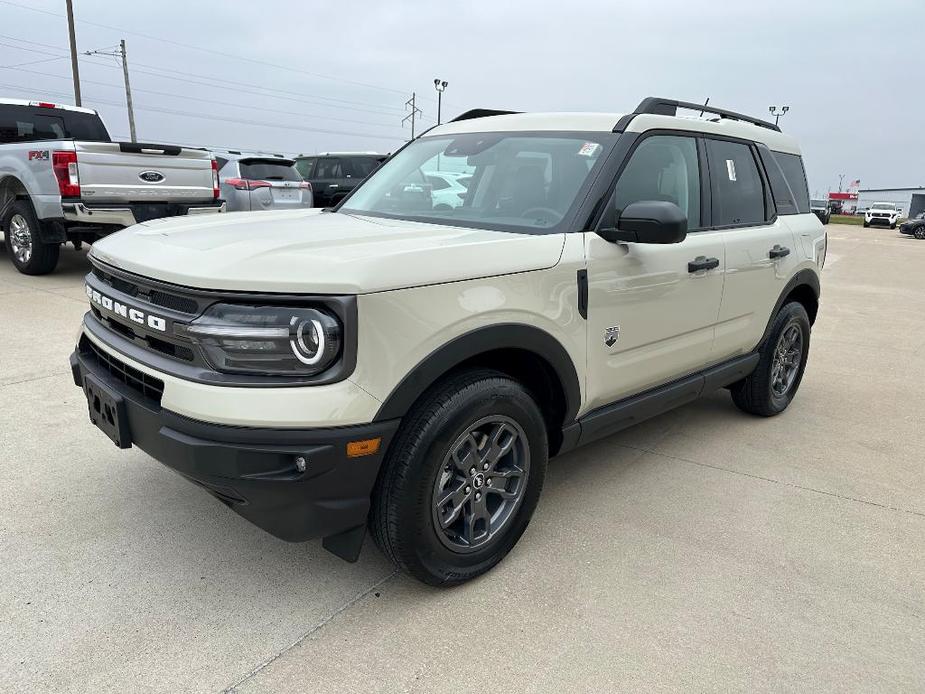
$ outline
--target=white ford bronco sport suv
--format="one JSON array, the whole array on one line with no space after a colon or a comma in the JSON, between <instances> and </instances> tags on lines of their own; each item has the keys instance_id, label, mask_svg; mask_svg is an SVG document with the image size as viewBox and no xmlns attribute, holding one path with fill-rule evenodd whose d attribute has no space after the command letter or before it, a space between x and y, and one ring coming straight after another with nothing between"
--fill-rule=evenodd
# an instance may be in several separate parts
<instances>
[{"instance_id":1,"label":"white ford bronco sport suv","mask_svg":"<svg viewBox=\"0 0 925 694\"><path fill-rule=\"evenodd\" d=\"M801 383L818 303L827 236L810 208L800 151L776 126L725 110L649 97L628 115L584 113L526 114L479 110L432 129L398 151L336 208L150 221L115 234L93 245L86 289L90 305L71 364L75 382L87 395L91 420L123 449L135 444L271 534L293 542L321 536L326 549L355 561L368 528L387 557L422 582L447 585L487 572L515 546L538 504L548 459L726 386L739 409L764 417L784 412ZM435 207L425 173L448 169L471 176L462 205ZM705 110L715 119L677 117L677 108Z\"/></svg>"}]
</instances>

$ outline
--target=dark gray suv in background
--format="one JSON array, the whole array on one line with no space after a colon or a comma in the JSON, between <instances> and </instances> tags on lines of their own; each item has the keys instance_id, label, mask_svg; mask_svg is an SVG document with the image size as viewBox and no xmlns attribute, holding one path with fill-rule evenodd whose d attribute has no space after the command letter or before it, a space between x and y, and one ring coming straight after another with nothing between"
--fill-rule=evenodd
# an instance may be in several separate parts
<instances>
[{"instance_id":1,"label":"dark gray suv in background","mask_svg":"<svg viewBox=\"0 0 925 694\"><path fill-rule=\"evenodd\" d=\"M343 153L329 152L316 155L299 155L296 159L296 168L304 180L311 182L314 195L314 206L323 207L335 205L376 169L389 155L370 152L361 152Z\"/></svg>"}]
</instances>

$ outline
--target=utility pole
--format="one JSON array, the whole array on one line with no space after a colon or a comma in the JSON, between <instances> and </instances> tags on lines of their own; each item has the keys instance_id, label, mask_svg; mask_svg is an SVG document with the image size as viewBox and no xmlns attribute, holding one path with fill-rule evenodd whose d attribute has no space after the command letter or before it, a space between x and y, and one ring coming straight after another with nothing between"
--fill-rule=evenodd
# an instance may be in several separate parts
<instances>
[{"instance_id":1,"label":"utility pole","mask_svg":"<svg viewBox=\"0 0 925 694\"><path fill-rule=\"evenodd\" d=\"M838 191L839 193L843 192L843 181L846 175L847 174L839 174L839 184Z\"/></svg>"},{"instance_id":2,"label":"utility pole","mask_svg":"<svg viewBox=\"0 0 925 694\"><path fill-rule=\"evenodd\" d=\"M124 38L120 42L120 46L123 69L127 108L129 121L131 142L137 142L136 131L131 90L127 63L126 44Z\"/></svg>"},{"instance_id":3,"label":"utility pole","mask_svg":"<svg viewBox=\"0 0 925 694\"><path fill-rule=\"evenodd\" d=\"M81 97L77 54L75 28L72 0L66 0L66 8L69 32L69 37L71 60L73 84L76 106L81 106Z\"/></svg>"},{"instance_id":4,"label":"utility pole","mask_svg":"<svg viewBox=\"0 0 925 694\"><path fill-rule=\"evenodd\" d=\"M785 105L780 108L779 112L776 106L770 106L769 109L771 115L775 117L775 125L778 125L780 117L781 117L787 114L790 108L790 107Z\"/></svg>"},{"instance_id":5,"label":"utility pole","mask_svg":"<svg viewBox=\"0 0 925 694\"><path fill-rule=\"evenodd\" d=\"M448 82L435 78L434 81L434 85L436 90L438 94L438 104L437 125L441 124L442 95L448 85Z\"/></svg>"},{"instance_id":6,"label":"utility pole","mask_svg":"<svg viewBox=\"0 0 925 694\"><path fill-rule=\"evenodd\" d=\"M402 119L402 125L404 126L405 122L410 120L411 126L411 140L414 140L415 136L415 122L416 116L419 120L423 111L416 107L416 94L414 91L411 98L405 102L406 109L410 107L410 113Z\"/></svg>"},{"instance_id":7,"label":"utility pole","mask_svg":"<svg viewBox=\"0 0 925 694\"><path fill-rule=\"evenodd\" d=\"M86 51L84 55L103 55L116 57L121 59L123 70L125 91L131 142L137 142L132 96L127 61L126 41L123 38L120 43L118 51L96 50L90 51Z\"/></svg>"}]
</instances>

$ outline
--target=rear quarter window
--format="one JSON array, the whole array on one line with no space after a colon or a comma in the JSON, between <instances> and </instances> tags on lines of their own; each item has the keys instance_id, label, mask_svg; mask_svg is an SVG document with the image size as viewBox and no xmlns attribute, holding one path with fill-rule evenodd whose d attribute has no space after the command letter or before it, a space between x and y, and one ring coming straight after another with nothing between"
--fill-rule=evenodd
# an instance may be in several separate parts
<instances>
[{"instance_id":1,"label":"rear quarter window","mask_svg":"<svg viewBox=\"0 0 925 694\"><path fill-rule=\"evenodd\" d=\"M774 152L773 156L778 163L793 195L794 202L798 213L810 213L808 186L802 158L798 155Z\"/></svg>"},{"instance_id":2,"label":"rear quarter window","mask_svg":"<svg viewBox=\"0 0 925 694\"><path fill-rule=\"evenodd\" d=\"M308 179L313 176L316 159L313 158L296 159L296 168L303 178Z\"/></svg>"}]
</instances>

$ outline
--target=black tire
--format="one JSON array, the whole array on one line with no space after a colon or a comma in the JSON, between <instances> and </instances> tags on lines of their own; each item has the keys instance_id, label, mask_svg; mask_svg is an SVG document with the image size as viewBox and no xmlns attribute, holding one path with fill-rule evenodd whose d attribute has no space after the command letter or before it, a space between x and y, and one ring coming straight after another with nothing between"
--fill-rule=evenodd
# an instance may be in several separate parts
<instances>
[{"instance_id":1,"label":"black tire","mask_svg":"<svg viewBox=\"0 0 925 694\"><path fill-rule=\"evenodd\" d=\"M506 556L526 530L542 491L548 455L547 435L543 416L529 392L519 383L498 372L483 368L454 374L430 389L409 412L391 445L373 493L370 526L375 543L396 566L426 584L446 586L462 583L488 571ZM489 533L491 522L484 522L485 538L467 548L453 546L449 530L441 529L435 500L442 480L449 479L449 485L462 485L453 497L462 499L456 520L464 525L476 507L476 476L469 479L470 469L460 474L460 467L450 462L453 449L463 445L468 431L480 422L494 418L514 423L519 430L504 458L512 459L522 443L525 447L526 463L524 476L492 482L490 469L506 477L516 473L501 468L506 463L493 464L478 486L484 499L482 508L488 508L489 498L500 504L507 503L501 495L517 493L510 509L495 504L493 513L503 518L494 534ZM488 436L471 451L480 456ZM470 458L460 462L468 467Z\"/></svg>"},{"instance_id":2,"label":"black tire","mask_svg":"<svg viewBox=\"0 0 925 694\"><path fill-rule=\"evenodd\" d=\"M889 225L891 226L889 227L891 230L895 230L896 228L896 224L894 223Z\"/></svg>"},{"instance_id":3,"label":"black tire","mask_svg":"<svg viewBox=\"0 0 925 694\"><path fill-rule=\"evenodd\" d=\"M39 233L39 222L30 203L26 200L16 200L5 215L2 224L6 240L5 244L8 256L18 271L28 275L41 275L51 273L57 265L60 251L60 243L47 244L41 241ZM18 238L13 237L14 233L20 234ZM12 230L15 225L17 230Z\"/></svg>"},{"instance_id":4,"label":"black tire","mask_svg":"<svg viewBox=\"0 0 925 694\"><path fill-rule=\"evenodd\" d=\"M774 321L769 336L759 350L760 358L757 366L751 375L733 385L730 389L733 401L738 408L747 413L767 417L779 414L787 408L798 390L805 368L809 350L811 326L805 307L795 301L782 306ZM786 387L781 390L781 381L774 379L779 365L775 358L777 352L792 333L792 328L799 332L800 345L798 358L789 357L785 361L793 367L781 371L782 377L786 373Z\"/></svg>"},{"instance_id":5,"label":"black tire","mask_svg":"<svg viewBox=\"0 0 925 694\"><path fill-rule=\"evenodd\" d=\"M925 226L918 226L914 231L914 238L921 240L925 240Z\"/></svg>"},{"instance_id":6,"label":"black tire","mask_svg":"<svg viewBox=\"0 0 925 694\"><path fill-rule=\"evenodd\" d=\"M863 222L863 226L864 228L868 228L870 226L868 222L864 221L866 222Z\"/></svg>"}]
</instances>

